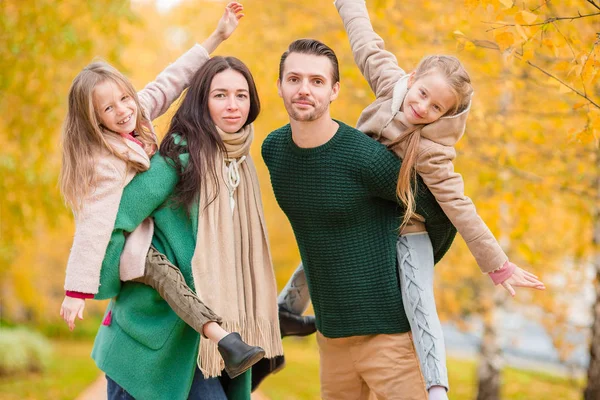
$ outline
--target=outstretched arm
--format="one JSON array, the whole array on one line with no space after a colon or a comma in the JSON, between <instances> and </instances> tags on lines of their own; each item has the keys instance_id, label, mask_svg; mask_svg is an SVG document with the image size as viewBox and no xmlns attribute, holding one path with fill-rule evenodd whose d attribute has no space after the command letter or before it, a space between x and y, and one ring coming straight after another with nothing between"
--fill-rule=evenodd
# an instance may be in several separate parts
<instances>
[{"instance_id":1,"label":"outstretched arm","mask_svg":"<svg viewBox=\"0 0 600 400\"><path fill-rule=\"evenodd\" d=\"M165 113L170 106L189 85L194 74L209 60L209 56L224 40L228 39L238 26L240 20L243 16L243 6L236 2L231 2L226 6L224 14L219 21L216 29L202 44L194 46L159 74L155 80L151 82L142 90L138 94L140 102L146 113L146 116L150 121Z\"/></svg>"},{"instance_id":2,"label":"outstretched arm","mask_svg":"<svg viewBox=\"0 0 600 400\"><path fill-rule=\"evenodd\" d=\"M516 295L513 286L545 290L544 284L535 276L511 263L493 234L479 215L471 199L464 194L464 182L461 175L454 171L453 160L455 156L454 150L437 151L432 149L425 154L419 154L416 169L442 209L464 239L471 253L475 258L482 272L489 273L490 277L496 285L501 284L512 296Z\"/></svg>"},{"instance_id":3,"label":"outstretched arm","mask_svg":"<svg viewBox=\"0 0 600 400\"><path fill-rule=\"evenodd\" d=\"M217 27L213 33L202 43L202 47L204 47L209 54L215 51L222 42L228 39L238 26L240 19L244 16L243 11L243 5L237 2L230 2L226 7L223 15L219 21Z\"/></svg>"},{"instance_id":4,"label":"outstretched arm","mask_svg":"<svg viewBox=\"0 0 600 400\"><path fill-rule=\"evenodd\" d=\"M336 0L335 5L341 17L349 39L355 61L362 74L368 82L376 97L384 96L392 91L395 84L400 78L406 74L398 65L396 57L385 48L383 39L373 30L366 5L365 0Z\"/></svg>"}]
</instances>

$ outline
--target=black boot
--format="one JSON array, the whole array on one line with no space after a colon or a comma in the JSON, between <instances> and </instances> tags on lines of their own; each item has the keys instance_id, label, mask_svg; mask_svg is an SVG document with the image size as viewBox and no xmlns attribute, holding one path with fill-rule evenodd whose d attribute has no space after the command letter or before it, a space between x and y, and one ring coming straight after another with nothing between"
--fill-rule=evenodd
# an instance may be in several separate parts
<instances>
[{"instance_id":1,"label":"black boot","mask_svg":"<svg viewBox=\"0 0 600 400\"><path fill-rule=\"evenodd\" d=\"M285 364L285 359L283 355L280 355L270 359L264 358L252 366L252 371L251 380L252 382L251 391L254 392L265 378L271 374L275 374L284 368Z\"/></svg>"},{"instance_id":2,"label":"black boot","mask_svg":"<svg viewBox=\"0 0 600 400\"><path fill-rule=\"evenodd\" d=\"M224 361L225 366L225 370L231 379L235 378L243 373L253 365L264 357L265 352L261 347L255 346L251 346L245 343L237 332L232 332L218 342L218 349Z\"/></svg>"},{"instance_id":3,"label":"black boot","mask_svg":"<svg viewBox=\"0 0 600 400\"><path fill-rule=\"evenodd\" d=\"M303 316L291 313L281 306L279 308L279 318L281 337L290 336L306 336L316 332L316 324L314 316Z\"/></svg>"}]
</instances>

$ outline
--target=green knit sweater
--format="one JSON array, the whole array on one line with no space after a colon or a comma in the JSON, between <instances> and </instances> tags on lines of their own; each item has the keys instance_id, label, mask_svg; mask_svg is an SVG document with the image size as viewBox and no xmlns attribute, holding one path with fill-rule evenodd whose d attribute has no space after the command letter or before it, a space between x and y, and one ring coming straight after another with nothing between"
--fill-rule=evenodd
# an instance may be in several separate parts
<instances>
[{"instance_id":1,"label":"green knit sweater","mask_svg":"<svg viewBox=\"0 0 600 400\"><path fill-rule=\"evenodd\" d=\"M395 191L401 161L381 144L355 129L337 121L340 127L332 139L317 148L300 148L293 143L289 124L272 132L263 143L262 154L269 170L276 199L292 225L305 269L310 293L315 311L318 329L324 336L332 338L384 333L391 334L410 330L402 301L396 266L396 245L398 229L403 210L398 206ZM425 216L437 261L447 251L456 232L431 194L421 181L416 198L418 214Z\"/></svg>"},{"instance_id":2,"label":"green knit sweater","mask_svg":"<svg viewBox=\"0 0 600 400\"><path fill-rule=\"evenodd\" d=\"M124 190L113 233L104 260L101 273L101 285L95 299L113 298L107 310L112 312L112 321L109 326L101 326L95 340L92 356L98 367L134 397L139 399L160 400L182 400L187 399L195 371L200 337L198 333L184 323L153 288L139 283L119 282L119 260L124 244L124 232L131 232L148 216L154 217L155 228L152 244L180 269L190 287L194 290L191 268L191 262L195 247L197 228L191 221L197 221L197 207L190 217L182 207L165 206L165 202L171 197L179 178L173 165L158 154L152 158L150 169L137 175ZM250 373L248 372L231 381L226 389L228 398L245 400L250 398ZM187 161L187 154L181 156L182 161Z\"/></svg>"}]
</instances>

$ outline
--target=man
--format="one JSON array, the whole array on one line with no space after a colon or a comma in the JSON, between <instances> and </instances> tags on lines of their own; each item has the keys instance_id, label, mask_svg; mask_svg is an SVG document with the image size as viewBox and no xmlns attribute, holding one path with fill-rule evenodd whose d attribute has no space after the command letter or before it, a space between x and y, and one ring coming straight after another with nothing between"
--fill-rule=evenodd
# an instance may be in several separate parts
<instances>
[{"instance_id":1,"label":"man","mask_svg":"<svg viewBox=\"0 0 600 400\"><path fill-rule=\"evenodd\" d=\"M315 40L303 39L292 43L281 58L277 85L290 119L289 124L271 133L263 143L262 154L269 170L276 199L290 221L297 240L315 313L321 368L321 394L324 399L367 399L371 392L381 399L427 399L425 387L410 334L410 327L404 311L396 267L396 239L403 210L398 205L395 192L400 161L382 145L359 131L331 118L329 104L338 97L340 88L337 56L329 47ZM416 198L418 214L427 216L427 227L438 255L446 251L454 236L455 231L426 187L420 183Z\"/></svg>"}]
</instances>

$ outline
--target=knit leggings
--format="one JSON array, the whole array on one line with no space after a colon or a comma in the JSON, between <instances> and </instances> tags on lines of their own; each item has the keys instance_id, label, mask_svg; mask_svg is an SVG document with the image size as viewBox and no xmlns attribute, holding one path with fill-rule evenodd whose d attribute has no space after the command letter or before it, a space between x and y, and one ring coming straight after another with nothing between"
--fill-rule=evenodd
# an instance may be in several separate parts
<instances>
[{"instance_id":1,"label":"knit leggings","mask_svg":"<svg viewBox=\"0 0 600 400\"><path fill-rule=\"evenodd\" d=\"M157 290L160 295L171 307L180 318L195 330L202 335L204 325L211 321L221 323L221 318L203 303L186 283L181 271L168 260L167 257L151 246L147 254L144 276L133 280L147 285Z\"/></svg>"},{"instance_id":2,"label":"knit leggings","mask_svg":"<svg viewBox=\"0 0 600 400\"><path fill-rule=\"evenodd\" d=\"M446 355L442 329L437 313L433 290L433 269L434 265L432 244L427 233L399 236L396 248L397 252L398 272L400 279L400 284L405 311L411 327L414 344L416 348L427 389L437 385L449 388L446 360ZM303 266L300 264L278 297L278 305L291 313L302 314L307 308L310 297Z\"/></svg>"}]
</instances>

